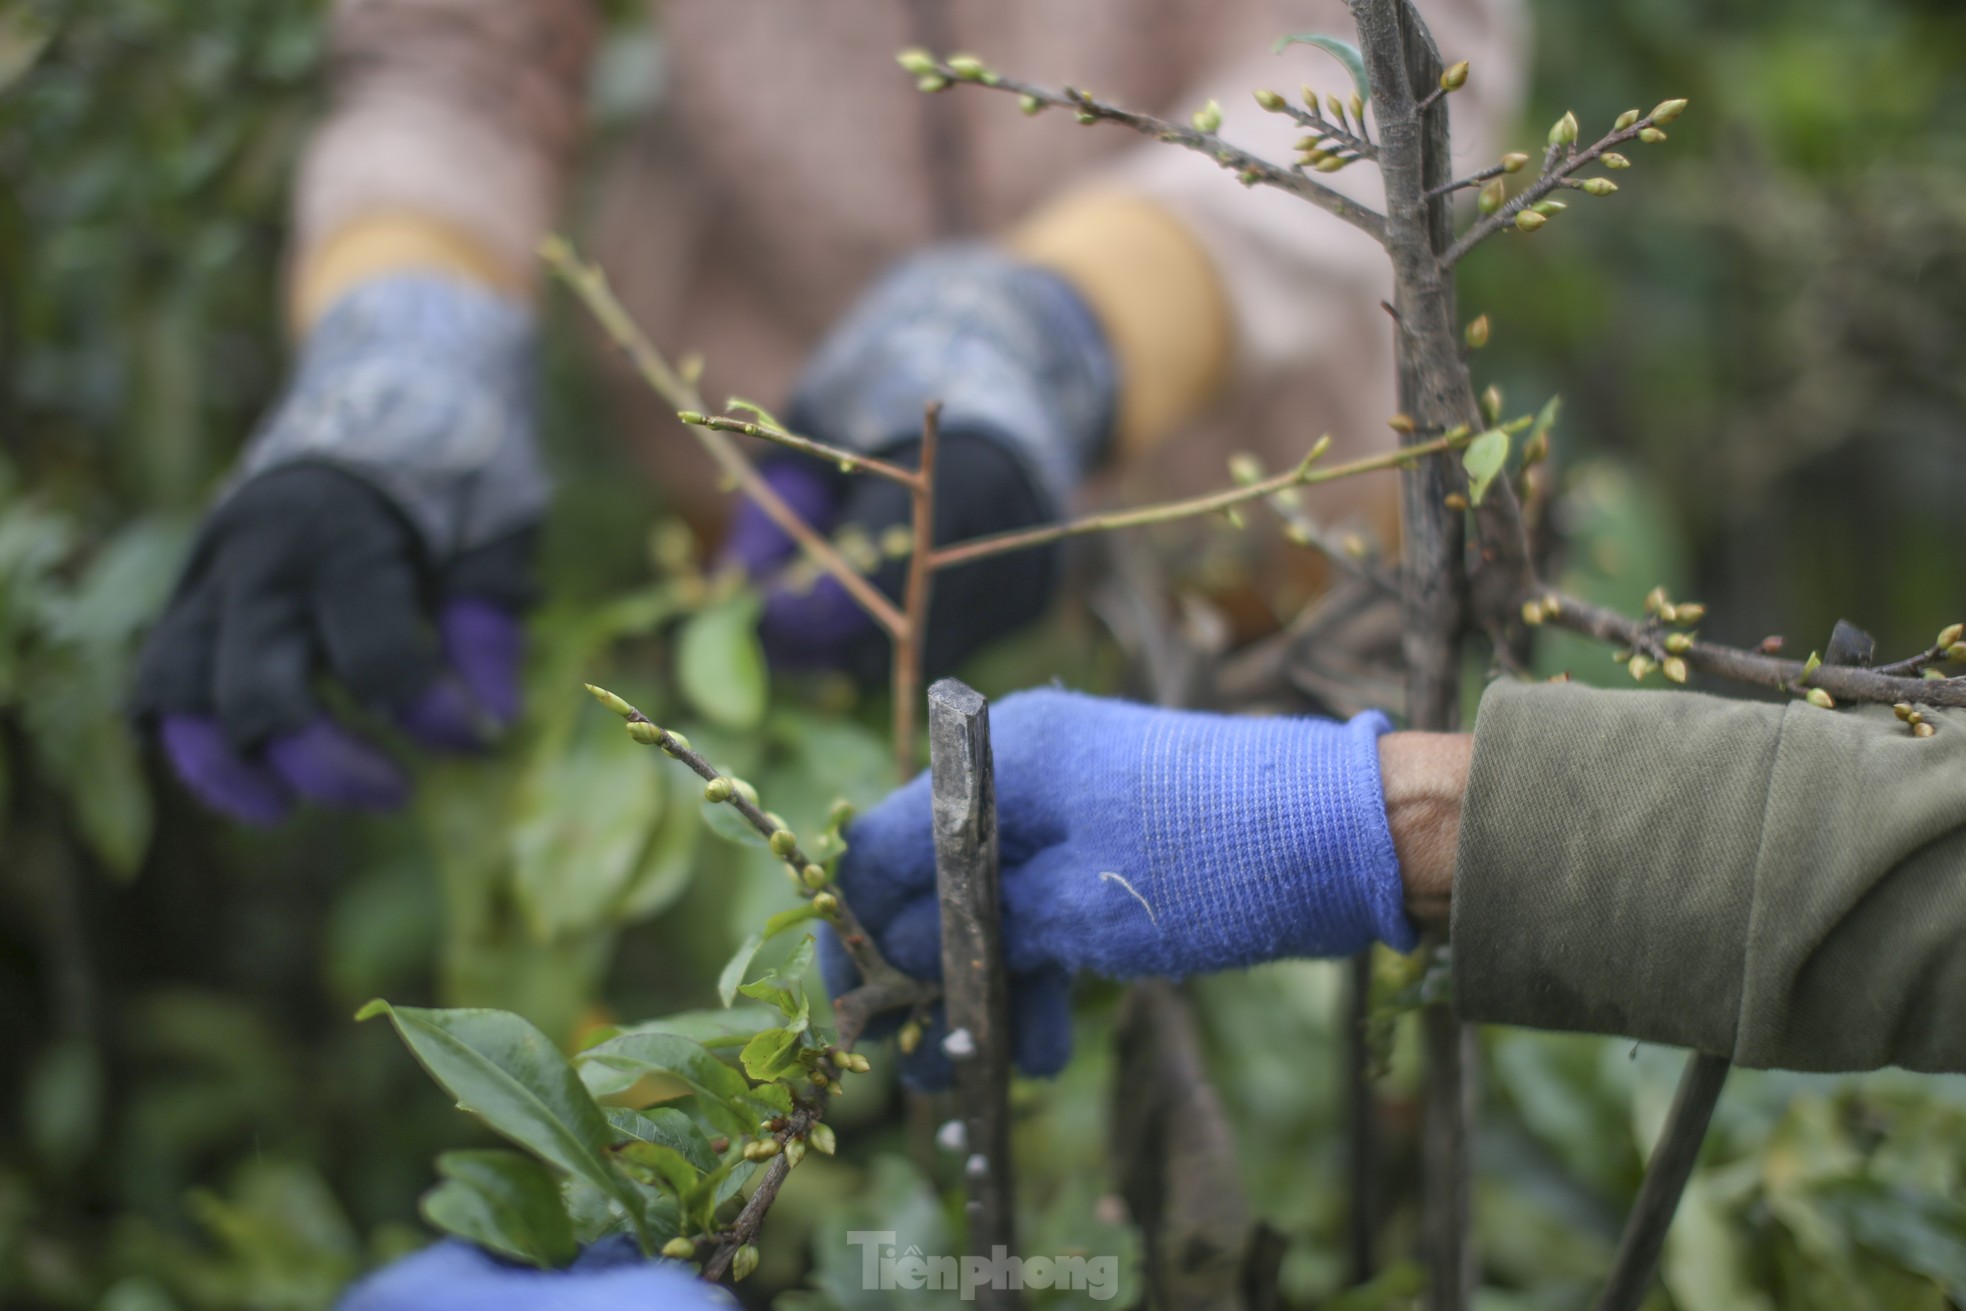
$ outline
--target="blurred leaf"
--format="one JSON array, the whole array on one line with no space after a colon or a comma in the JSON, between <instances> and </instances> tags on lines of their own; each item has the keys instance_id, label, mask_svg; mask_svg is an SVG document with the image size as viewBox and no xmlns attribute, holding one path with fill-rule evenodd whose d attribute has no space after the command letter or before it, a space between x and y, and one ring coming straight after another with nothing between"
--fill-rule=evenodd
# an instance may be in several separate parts
<instances>
[{"instance_id":1,"label":"blurred leaf","mask_svg":"<svg viewBox=\"0 0 1966 1311\"><path fill-rule=\"evenodd\" d=\"M676 648L676 669L679 688L696 711L714 723L731 729L752 729L763 720L768 696L766 665L756 629L760 608L757 596L741 592L700 611L681 625Z\"/></svg>"},{"instance_id":2,"label":"blurred leaf","mask_svg":"<svg viewBox=\"0 0 1966 1311\"><path fill-rule=\"evenodd\" d=\"M1352 79L1356 90L1362 101L1369 103L1371 99L1370 83L1362 55L1357 46L1343 39L1317 34L1291 34L1277 39L1272 48L1274 53L1280 53L1292 44L1308 44L1321 49L1337 58L1345 67Z\"/></svg>"},{"instance_id":3,"label":"blurred leaf","mask_svg":"<svg viewBox=\"0 0 1966 1311\"><path fill-rule=\"evenodd\" d=\"M544 940L609 921L642 874L663 810L666 772L611 721L600 715L583 715L559 750L546 745L531 763L519 796L517 820L512 830L513 890L535 933ZM658 866L666 881L678 878L673 862ZM671 889L658 886L656 900Z\"/></svg>"},{"instance_id":4,"label":"blurred leaf","mask_svg":"<svg viewBox=\"0 0 1966 1311\"><path fill-rule=\"evenodd\" d=\"M1852 1180L1839 1183L1818 1196L1818 1205L1860 1243L1906 1269L1920 1273L1936 1282L1956 1303L1966 1296L1966 1206L1951 1198L1886 1189L1867 1182Z\"/></svg>"},{"instance_id":5,"label":"blurred leaf","mask_svg":"<svg viewBox=\"0 0 1966 1311\"><path fill-rule=\"evenodd\" d=\"M424 1218L437 1228L515 1260L547 1269L567 1266L577 1253L572 1226L556 1178L535 1159L505 1149L448 1152L438 1156L436 1166L444 1181L423 1197L420 1208Z\"/></svg>"},{"instance_id":6,"label":"blurred leaf","mask_svg":"<svg viewBox=\"0 0 1966 1311\"><path fill-rule=\"evenodd\" d=\"M619 1202L633 1206L632 1195L605 1159L610 1130L601 1111L573 1069L544 1035L520 1017L505 1012L477 1009L435 1010L394 1006L377 999L357 1013L358 1020L385 1013L428 1072L457 1099L460 1107L479 1116L489 1127L569 1173L585 1179Z\"/></svg>"},{"instance_id":7,"label":"blurred leaf","mask_svg":"<svg viewBox=\"0 0 1966 1311\"><path fill-rule=\"evenodd\" d=\"M1463 451L1463 464L1469 478L1469 497L1472 504L1480 505L1493 480L1500 474L1507 460L1510 448L1510 436L1504 429L1494 428L1481 433Z\"/></svg>"},{"instance_id":8,"label":"blurred leaf","mask_svg":"<svg viewBox=\"0 0 1966 1311\"><path fill-rule=\"evenodd\" d=\"M695 816L685 805L667 806L614 913L615 922L624 924L642 921L670 907L687 889L694 874L702 829Z\"/></svg>"},{"instance_id":9,"label":"blurred leaf","mask_svg":"<svg viewBox=\"0 0 1966 1311\"><path fill-rule=\"evenodd\" d=\"M729 1007L734 1001L750 964L765 940L763 934L752 934L740 946L726 964L720 976L718 985L719 995L724 1004Z\"/></svg>"},{"instance_id":10,"label":"blurred leaf","mask_svg":"<svg viewBox=\"0 0 1966 1311\"><path fill-rule=\"evenodd\" d=\"M75 1167L96 1145L103 1108L103 1073L94 1043L75 1035L45 1048L28 1070L22 1101L22 1115L27 1143L41 1160L59 1172Z\"/></svg>"}]
</instances>

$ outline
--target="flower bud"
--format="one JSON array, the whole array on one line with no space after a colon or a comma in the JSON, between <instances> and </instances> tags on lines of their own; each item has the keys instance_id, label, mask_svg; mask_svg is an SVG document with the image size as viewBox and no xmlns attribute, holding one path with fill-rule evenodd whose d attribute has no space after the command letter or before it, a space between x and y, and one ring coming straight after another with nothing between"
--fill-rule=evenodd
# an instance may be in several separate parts
<instances>
[{"instance_id":1,"label":"flower bud","mask_svg":"<svg viewBox=\"0 0 1966 1311\"><path fill-rule=\"evenodd\" d=\"M807 1152L807 1141L795 1138L787 1141L783 1150L789 1167L796 1167L801 1163Z\"/></svg>"},{"instance_id":2,"label":"flower bud","mask_svg":"<svg viewBox=\"0 0 1966 1311\"><path fill-rule=\"evenodd\" d=\"M812 900L813 907L820 915L829 917L836 913L839 907L839 902L837 896L830 892L823 891L816 894Z\"/></svg>"},{"instance_id":3,"label":"flower bud","mask_svg":"<svg viewBox=\"0 0 1966 1311\"><path fill-rule=\"evenodd\" d=\"M1505 174L1513 174L1522 170L1530 162L1530 157L1527 153L1515 152L1508 152L1501 157L1500 163Z\"/></svg>"},{"instance_id":4,"label":"flower bud","mask_svg":"<svg viewBox=\"0 0 1966 1311\"><path fill-rule=\"evenodd\" d=\"M1364 102L1362 96L1355 90L1349 97L1348 105L1352 118L1362 127L1364 123Z\"/></svg>"},{"instance_id":5,"label":"flower bud","mask_svg":"<svg viewBox=\"0 0 1966 1311\"><path fill-rule=\"evenodd\" d=\"M1948 648L1962 640L1966 635L1966 625L1955 623L1944 628L1939 632L1934 645L1939 648Z\"/></svg>"},{"instance_id":6,"label":"flower bud","mask_svg":"<svg viewBox=\"0 0 1966 1311\"><path fill-rule=\"evenodd\" d=\"M812 1148L824 1155L833 1156L836 1151L836 1135L831 1126L823 1123L816 1123L808 1130L808 1140Z\"/></svg>"},{"instance_id":7,"label":"flower bud","mask_svg":"<svg viewBox=\"0 0 1966 1311\"><path fill-rule=\"evenodd\" d=\"M1027 116L1034 116L1041 112L1046 107L1044 102L1037 96L1027 93L1020 95L1018 103L1021 112Z\"/></svg>"},{"instance_id":8,"label":"flower bud","mask_svg":"<svg viewBox=\"0 0 1966 1311\"><path fill-rule=\"evenodd\" d=\"M746 1244L740 1246L733 1255L730 1268L733 1282L740 1282L756 1271L760 1261L760 1255L756 1245Z\"/></svg>"},{"instance_id":9,"label":"flower bud","mask_svg":"<svg viewBox=\"0 0 1966 1311\"><path fill-rule=\"evenodd\" d=\"M1678 623L1688 625L1697 623L1705 617L1706 609L1703 603L1689 602L1680 604L1674 608L1674 618Z\"/></svg>"},{"instance_id":10,"label":"flower bud","mask_svg":"<svg viewBox=\"0 0 1966 1311\"><path fill-rule=\"evenodd\" d=\"M1492 425L1498 422L1503 403L1503 394L1497 385L1491 384L1481 392L1479 399L1480 409L1486 421Z\"/></svg>"},{"instance_id":11,"label":"flower bud","mask_svg":"<svg viewBox=\"0 0 1966 1311\"><path fill-rule=\"evenodd\" d=\"M900 51L896 56L896 61L905 71L918 76L936 72L935 58L929 51L919 48L910 48Z\"/></svg>"},{"instance_id":12,"label":"flower bud","mask_svg":"<svg viewBox=\"0 0 1966 1311\"><path fill-rule=\"evenodd\" d=\"M1524 445L1522 452L1522 462L1525 469L1540 463L1548 457L1550 446L1548 431L1536 432Z\"/></svg>"},{"instance_id":13,"label":"flower bud","mask_svg":"<svg viewBox=\"0 0 1966 1311\"><path fill-rule=\"evenodd\" d=\"M691 750L691 745L686 736L679 732L670 729L667 733L667 741L663 742L664 749L674 756Z\"/></svg>"},{"instance_id":14,"label":"flower bud","mask_svg":"<svg viewBox=\"0 0 1966 1311\"><path fill-rule=\"evenodd\" d=\"M1669 135L1656 127L1646 127L1639 132L1639 141L1648 144L1657 144L1667 140Z\"/></svg>"},{"instance_id":15,"label":"flower bud","mask_svg":"<svg viewBox=\"0 0 1966 1311\"><path fill-rule=\"evenodd\" d=\"M1648 117L1654 124L1663 125L1675 120L1685 111L1689 101L1683 97L1664 101L1655 107Z\"/></svg>"},{"instance_id":16,"label":"flower bud","mask_svg":"<svg viewBox=\"0 0 1966 1311\"><path fill-rule=\"evenodd\" d=\"M791 855L797 847L797 838L793 832L785 828L777 828L768 839L768 845L773 854L782 858Z\"/></svg>"},{"instance_id":17,"label":"flower bud","mask_svg":"<svg viewBox=\"0 0 1966 1311\"><path fill-rule=\"evenodd\" d=\"M1553 146L1573 144L1577 140L1579 125L1574 113L1567 110L1564 115L1553 124L1548 134L1548 143Z\"/></svg>"},{"instance_id":18,"label":"flower bud","mask_svg":"<svg viewBox=\"0 0 1966 1311\"><path fill-rule=\"evenodd\" d=\"M1809 688L1805 698L1811 705L1824 709L1831 709L1835 708L1835 702L1830 693L1821 688Z\"/></svg>"},{"instance_id":19,"label":"flower bud","mask_svg":"<svg viewBox=\"0 0 1966 1311\"><path fill-rule=\"evenodd\" d=\"M979 58L970 54L958 53L947 57L946 64L957 76L965 80L978 81L987 81L994 80L990 71Z\"/></svg>"},{"instance_id":20,"label":"flower bud","mask_svg":"<svg viewBox=\"0 0 1966 1311\"><path fill-rule=\"evenodd\" d=\"M1457 513L1465 511L1469 508L1469 502L1466 496L1458 492L1451 492L1444 496L1442 501L1444 508Z\"/></svg>"},{"instance_id":21,"label":"flower bud","mask_svg":"<svg viewBox=\"0 0 1966 1311\"><path fill-rule=\"evenodd\" d=\"M1396 432L1406 435L1412 435L1416 430L1416 425L1413 418L1403 413L1393 415L1387 422L1390 428Z\"/></svg>"},{"instance_id":22,"label":"flower bud","mask_svg":"<svg viewBox=\"0 0 1966 1311\"><path fill-rule=\"evenodd\" d=\"M835 1048L831 1052L829 1058L836 1067L842 1069L850 1068L852 1054L842 1049Z\"/></svg>"},{"instance_id":23,"label":"flower bud","mask_svg":"<svg viewBox=\"0 0 1966 1311\"><path fill-rule=\"evenodd\" d=\"M736 795L754 808L759 805L759 797L754 787L741 777L729 776L729 780Z\"/></svg>"},{"instance_id":24,"label":"flower bud","mask_svg":"<svg viewBox=\"0 0 1966 1311\"><path fill-rule=\"evenodd\" d=\"M1332 117L1342 123L1344 118L1344 104L1336 94L1327 94L1325 101L1326 107Z\"/></svg>"},{"instance_id":25,"label":"flower bud","mask_svg":"<svg viewBox=\"0 0 1966 1311\"><path fill-rule=\"evenodd\" d=\"M1484 216L1491 215L1500 210L1507 198L1506 184L1498 177L1483 186L1477 196L1477 211Z\"/></svg>"},{"instance_id":26,"label":"flower bud","mask_svg":"<svg viewBox=\"0 0 1966 1311\"><path fill-rule=\"evenodd\" d=\"M931 73L918 78L916 84L918 91L926 93L935 93L949 88L950 82L947 78L935 73Z\"/></svg>"},{"instance_id":27,"label":"flower bud","mask_svg":"<svg viewBox=\"0 0 1966 1311\"><path fill-rule=\"evenodd\" d=\"M729 779L720 776L707 781L704 788L704 799L712 804L727 802L735 792Z\"/></svg>"},{"instance_id":28,"label":"flower bud","mask_svg":"<svg viewBox=\"0 0 1966 1311\"><path fill-rule=\"evenodd\" d=\"M1662 672L1671 681L1678 684L1685 684L1688 679L1688 668L1686 660L1676 655L1666 657L1661 666Z\"/></svg>"},{"instance_id":29,"label":"flower bud","mask_svg":"<svg viewBox=\"0 0 1966 1311\"><path fill-rule=\"evenodd\" d=\"M1353 161L1347 157L1338 157L1334 156L1325 158L1313 166L1315 171L1322 173L1334 173L1341 170Z\"/></svg>"},{"instance_id":30,"label":"flower bud","mask_svg":"<svg viewBox=\"0 0 1966 1311\"><path fill-rule=\"evenodd\" d=\"M805 886L816 890L824 888L830 879L826 871L822 866L815 864L807 864L800 873L801 880Z\"/></svg>"},{"instance_id":31,"label":"flower bud","mask_svg":"<svg viewBox=\"0 0 1966 1311\"><path fill-rule=\"evenodd\" d=\"M1464 339L1471 349L1482 349L1489 343L1491 327L1489 316L1484 313L1469 323L1464 332Z\"/></svg>"},{"instance_id":32,"label":"flower bud","mask_svg":"<svg viewBox=\"0 0 1966 1311\"><path fill-rule=\"evenodd\" d=\"M1619 115L1614 124L1614 130L1621 131L1628 129L1641 117L1639 109L1633 108L1623 112Z\"/></svg>"},{"instance_id":33,"label":"flower bud","mask_svg":"<svg viewBox=\"0 0 1966 1311\"><path fill-rule=\"evenodd\" d=\"M1604 196L1614 193L1619 190L1617 184L1608 178L1594 177L1582 181L1579 185L1579 189L1592 196Z\"/></svg>"},{"instance_id":34,"label":"flower bud","mask_svg":"<svg viewBox=\"0 0 1966 1311\"><path fill-rule=\"evenodd\" d=\"M1668 604L1667 595L1662 585L1655 587L1649 591L1644 599L1643 607L1645 612L1649 614L1657 614Z\"/></svg>"},{"instance_id":35,"label":"flower bud","mask_svg":"<svg viewBox=\"0 0 1966 1311\"><path fill-rule=\"evenodd\" d=\"M1667 651L1676 654L1682 654L1691 649L1694 641L1692 635L1682 632L1675 632L1666 636L1664 644Z\"/></svg>"},{"instance_id":36,"label":"flower bud","mask_svg":"<svg viewBox=\"0 0 1966 1311\"><path fill-rule=\"evenodd\" d=\"M592 684L583 684L588 692L607 709L624 718L634 713L634 708L626 701L610 691Z\"/></svg>"},{"instance_id":37,"label":"flower bud","mask_svg":"<svg viewBox=\"0 0 1966 1311\"><path fill-rule=\"evenodd\" d=\"M671 1239L661 1247L660 1254L665 1257L677 1260L692 1260L695 1255L695 1243L685 1237L679 1236Z\"/></svg>"},{"instance_id":38,"label":"flower bud","mask_svg":"<svg viewBox=\"0 0 1966 1311\"><path fill-rule=\"evenodd\" d=\"M1622 154L1615 152L1606 152L1600 159L1606 168L1613 170L1623 170L1630 168L1630 160Z\"/></svg>"},{"instance_id":39,"label":"flower bud","mask_svg":"<svg viewBox=\"0 0 1966 1311\"><path fill-rule=\"evenodd\" d=\"M1081 125L1091 125L1098 122L1098 115L1090 110L1080 110L1075 113L1075 121Z\"/></svg>"},{"instance_id":40,"label":"flower bud","mask_svg":"<svg viewBox=\"0 0 1966 1311\"><path fill-rule=\"evenodd\" d=\"M1567 204L1563 201L1552 199L1545 199L1537 202L1531 207L1533 211L1546 217L1553 217L1567 209Z\"/></svg>"},{"instance_id":41,"label":"flower bud","mask_svg":"<svg viewBox=\"0 0 1966 1311\"><path fill-rule=\"evenodd\" d=\"M1521 618L1525 624L1533 627L1539 626L1544 622L1545 616L1541 603L1534 599L1522 603L1521 612Z\"/></svg>"},{"instance_id":42,"label":"flower bud","mask_svg":"<svg viewBox=\"0 0 1966 1311\"><path fill-rule=\"evenodd\" d=\"M1632 655L1627 665L1628 672L1635 681L1642 681L1655 667L1654 662L1646 655L1642 653Z\"/></svg>"},{"instance_id":43,"label":"flower bud","mask_svg":"<svg viewBox=\"0 0 1966 1311\"><path fill-rule=\"evenodd\" d=\"M1935 726L1927 721L1921 720L1910 727L1914 736L1921 739L1932 737L1936 731Z\"/></svg>"},{"instance_id":44,"label":"flower bud","mask_svg":"<svg viewBox=\"0 0 1966 1311\"><path fill-rule=\"evenodd\" d=\"M1278 112L1284 110L1287 102L1281 94L1271 89L1258 89L1253 93L1256 101L1263 110L1270 112Z\"/></svg>"},{"instance_id":45,"label":"flower bud","mask_svg":"<svg viewBox=\"0 0 1966 1311\"><path fill-rule=\"evenodd\" d=\"M1239 485L1247 486L1263 479L1264 472L1261 462L1253 455L1246 453L1238 453L1230 457L1228 467L1231 478Z\"/></svg>"},{"instance_id":46,"label":"flower bud","mask_svg":"<svg viewBox=\"0 0 1966 1311\"><path fill-rule=\"evenodd\" d=\"M1445 91L1450 92L1457 91L1467 83L1471 64L1464 59L1448 67L1440 76L1439 85Z\"/></svg>"},{"instance_id":47,"label":"flower bud","mask_svg":"<svg viewBox=\"0 0 1966 1311\"><path fill-rule=\"evenodd\" d=\"M904 1023L897 1033L897 1045L903 1054L911 1054L919 1047L924 1035L922 1026L919 1022L911 1020Z\"/></svg>"},{"instance_id":48,"label":"flower bud","mask_svg":"<svg viewBox=\"0 0 1966 1311\"><path fill-rule=\"evenodd\" d=\"M1222 122L1222 112L1218 101L1211 99L1191 116L1191 123L1196 130L1205 134L1212 134L1218 131Z\"/></svg>"},{"instance_id":49,"label":"flower bud","mask_svg":"<svg viewBox=\"0 0 1966 1311\"><path fill-rule=\"evenodd\" d=\"M1541 228L1548 221L1546 216L1532 209L1522 211L1516 215L1514 222L1515 227L1522 232L1531 233Z\"/></svg>"},{"instance_id":50,"label":"flower bud","mask_svg":"<svg viewBox=\"0 0 1966 1311\"><path fill-rule=\"evenodd\" d=\"M870 1059L860 1053L850 1053L849 1071L859 1074L869 1073L872 1067Z\"/></svg>"},{"instance_id":51,"label":"flower bud","mask_svg":"<svg viewBox=\"0 0 1966 1311\"><path fill-rule=\"evenodd\" d=\"M1955 663L1966 662L1966 642L1955 642L1947 647L1946 654L1947 659Z\"/></svg>"},{"instance_id":52,"label":"flower bud","mask_svg":"<svg viewBox=\"0 0 1966 1311\"><path fill-rule=\"evenodd\" d=\"M656 745L661 741L662 731L658 726L645 720L636 720L626 723L626 730L631 739L643 745Z\"/></svg>"}]
</instances>

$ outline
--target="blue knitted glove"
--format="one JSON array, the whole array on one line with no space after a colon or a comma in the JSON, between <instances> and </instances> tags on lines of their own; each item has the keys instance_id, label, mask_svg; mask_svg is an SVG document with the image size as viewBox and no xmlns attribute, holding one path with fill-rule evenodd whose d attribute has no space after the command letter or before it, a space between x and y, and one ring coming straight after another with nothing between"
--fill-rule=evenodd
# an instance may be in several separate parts
<instances>
[{"instance_id":1,"label":"blue knitted glove","mask_svg":"<svg viewBox=\"0 0 1966 1311\"><path fill-rule=\"evenodd\" d=\"M626 1239L597 1242L568 1270L546 1271L506 1262L476 1247L459 1241L444 1241L393 1263L353 1286L338 1304L337 1311L712 1311L736 1305L720 1290L695 1278L683 1266L645 1260Z\"/></svg>"},{"instance_id":2,"label":"blue knitted glove","mask_svg":"<svg viewBox=\"0 0 1966 1311\"><path fill-rule=\"evenodd\" d=\"M1005 949L1012 980L1013 1052L1028 1074L1055 1073L1070 1052L1066 980L1081 969L1112 978L1209 972L1282 958L1346 956L1376 941L1409 951L1417 936L1404 911L1398 864L1385 812L1377 740L1390 724L1376 711L1344 723L1312 719L1235 717L1165 710L1045 688L1009 696L990 709L1000 836ZM839 885L891 964L917 978L941 976L929 779L923 774L853 823ZM908 1074L920 1086L946 1082L946 1063L936 1043L923 1043ZM827 981L836 996L855 980L853 968L836 942L828 942Z\"/></svg>"}]
</instances>

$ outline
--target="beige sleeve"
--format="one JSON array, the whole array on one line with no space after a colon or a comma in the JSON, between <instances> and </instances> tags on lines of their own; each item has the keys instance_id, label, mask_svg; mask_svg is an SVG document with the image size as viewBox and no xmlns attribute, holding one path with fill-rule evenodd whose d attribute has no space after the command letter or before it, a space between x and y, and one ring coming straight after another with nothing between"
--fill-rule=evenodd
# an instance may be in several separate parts
<instances>
[{"instance_id":1,"label":"beige sleeve","mask_svg":"<svg viewBox=\"0 0 1966 1311\"><path fill-rule=\"evenodd\" d=\"M331 107L302 160L295 194L292 292L296 319L305 324L340 288L390 267L432 267L522 295L533 285L536 243L552 223L579 131L587 67L599 26L589 0L341 0L334 11L330 61Z\"/></svg>"},{"instance_id":2,"label":"beige sleeve","mask_svg":"<svg viewBox=\"0 0 1966 1311\"><path fill-rule=\"evenodd\" d=\"M1155 143L1144 143L1093 185L1116 186L1156 203L1185 224L1206 252L1221 281L1231 313L1235 370L1246 377L1283 369L1343 348L1358 334L1384 331L1378 303L1390 293L1390 268L1378 244L1351 225L1293 196L1267 188L1243 189L1210 159ZM1336 59L1308 45L1272 55L1269 45L1284 32L1318 32L1349 37L1356 31L1341 0L1313 0L1266 13L1247 31L1224 34L1222 48L1248 52L1195 86L1179 116L1215 98L1223 108L1222 138L1281 163L1295 159L1294 143L1306 133L1283 115L1265 112L1252 99L1255 88L1271 88L1297 102L1304 83L1349 97L1351 80ZM1471 61L1470 82L1450 99L1456 173L1469 172L1497 159L1519 111L1528 72L1529 29L1521 0L1417 0L1445 62ZM1384 207L1377 169L1364 162L1320 179L1376 210Z\"/></svg>"}]
</instances>

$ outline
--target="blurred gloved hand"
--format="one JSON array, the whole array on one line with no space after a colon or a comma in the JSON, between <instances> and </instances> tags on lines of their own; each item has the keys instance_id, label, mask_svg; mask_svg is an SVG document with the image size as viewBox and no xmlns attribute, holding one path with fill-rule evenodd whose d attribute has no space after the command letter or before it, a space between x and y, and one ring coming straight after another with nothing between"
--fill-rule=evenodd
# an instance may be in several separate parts
<instances>
[{"instance_id":1,"label":"blurred gloved hand","mask_svg":"<svg viewBox=\"0 0 1966 1311\"><path fill-rule=\"evenodd\" d=\"M517 614L529 597L532 544L549 491L534 446L531 315L508 300L449 279L405 274L363 283L338 300L311 331L286 393L259 430L197 539L189 564L142 653L135 708L156 729L175 771L209 806L250 824L276 823L298 799L349 808L383 808L407 799L407 778L387 754L326 714L314 682L324 674L425 747L470 751L517 714L523 636Z\"/></svg>"},{"instance_id":2,"label":"blurred gloved hand","mask_svg":"<svg viewBox=\"0 0 1966 1311\"><path fill-rule=\"evenodd\" d=\"M902 264L881 279L826 337L796 387L785 419L793 429L827 443L915 467L925 403L943 401L936 475L935 541L937 545L1058 520L1107 439L1116 402L1115 366L1104 335L1078 294L1058 276L978 245L936 247ZM1028 623L1043 611L1057 582L1060 555L1055 547L1017 553L941 572L936 579L924 657L930 673L945 671L984 641ZM781 666L828 666L876 679L889 658L886 640L835 579L824 577L810 587L771 585L761 628L768 651ZM769 461L765 477L824 533L857 525L875 543L890 526L911 522L906 489L799 455ZM756 578L770 578L795 555L793 542L748 501L738 509L725 552ZM884 593L899 598L906 562L889 559L872 576Z\"/></svg>"},{"instance_id":3,"label":"blurred gloved hand","mask_svg":"<svg viewBox=\"0 0 1966 1311\"><path fill-rule=\"evenodd\" d=\"M1347 956L1378 940L1404 952L1414 946L1384 801L1377 742L1389 723L1376 711L1345 722L1292 718L1249 718L1167 710L1051 689L1013 694L990 711L1002 868L1003 935L1011 988L1011 1035L1016 1062L1029 1074L1055 1074L1070 1054L1068 982L1081 969L1114 979L1209 972L1283 958ZM852 823L838 884L890 963L917 978L940 978L940 936L928 776L924 773ZM904 1065L904 1076L919 1087L946 1085L950 1068L940 1042L926 1041ZM829 936L823 958L829 990L837 997L858 978L841 944Z\"/></svg>"},{"instance_id":4,"label":"blurred gloved hand","mask_svg":"<svg viewBox=\"0 0 1966 1311\"><path fill-rule=\"evenodd\" d=\"M570 1269L550 1271L505 1262L477 1247L453 1240L441 1242L393 1263L353 1286L338 1303L338 1311L704 1311L736 1305L723 1291L696 1278L683 1266L643 1259L630 1240L620 1237L589 1246Z\"/></svg>"}]
</instances>

